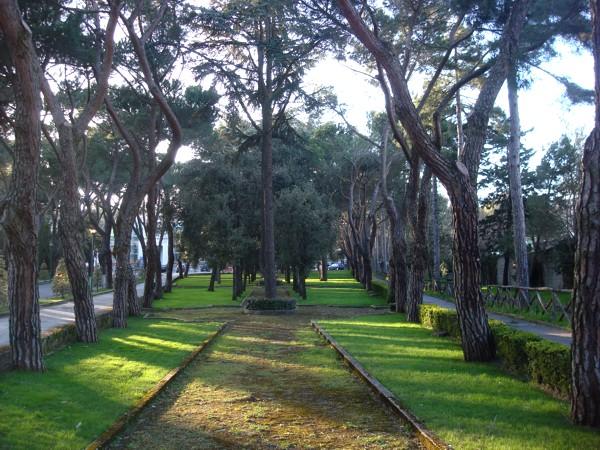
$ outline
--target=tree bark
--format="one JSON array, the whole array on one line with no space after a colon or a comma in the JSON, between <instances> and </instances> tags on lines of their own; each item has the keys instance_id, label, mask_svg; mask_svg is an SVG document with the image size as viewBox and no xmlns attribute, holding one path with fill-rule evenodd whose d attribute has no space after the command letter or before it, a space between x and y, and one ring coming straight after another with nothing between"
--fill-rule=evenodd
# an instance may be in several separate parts
<instances>
[{"instance_id":1,"label":"tree bark","mask_svg":"<svg viewBox=\"0 0 600 450\"><path fill-rule=\"evenodd\" d=\"M14 132L15 138L13 170L8 195L0 205L3 227L6 234L6 245L8 269L9 335L13 368L35 371L40 371L44 369L41 344L41 327L39 309L39 294L37 284L37 246L38 234L37 189L41 129L40 120L41 105L40 94L40 71L29 27L24 23L17 2L13 0L0 0L0 28L9 50L10 58L15 70L13 89L15 97L15 109Z\"/></svg>"},{"instance_id":2,"label":"tree bark","mask_svg":"<svg viewBox=\"0 0 600 450\"><path fill-rule=\"evenodd\" d=\"M436 287L436 289L440 287L441 281L440 267L441 263L440 238L439 217L439 206L437 186L437 181L434 177L432 181L432 199L431 203L432 205L431 218L432 240L432 256L433 264L432 277Z\"/></svg>"},{"instance_id":3,"label":"tree bark","mask_svg":"<svg viewBox=\"0 0 600 450\"><path fill-rule=\"evenodd\" d=\"M145 281L143 301L144 308L152 308L152 303L156 296L156 291L158 287L156 282L157 278L157 272L160 277L160 271L158 249L156 241L157 229L157 220L156 207L158 186L154 186L149 192L147 196L146 207L146 228L147 262L145 276Z\"/></svg>"},{"instance_id":4,"label":"tree bark","mask_svg":"<svg viewBox=\"0 0 600 450\"><path fill-rule=\"evenodd\" d=\"M581 184L577 209L577 243L575 260L572 328L573 332L572 353L572 382L571 415L574 422L581 425L600 427L600 343L600 163L600 5L598 0L591 0L595 86L595 126L585 143L583 154Z\"/></svg>"},{"instance_id":5,"label":"tree bark","mask_svg":"<svg viewBox=\"0 0 600 450\"><path fill-rule=\"evenodd\" d=\"M477 245L478 234L477 229L478 210L476 190L478 169L490 115L499 91L507 75L508 62L517 54L519 39L529 5L529 0L517 0L513 3L502 33L498 55L489 70L469 118L464 150L457 161L450 161L442 155L430 136L413 102L403 69L396 55L366 24L350 0L337 0L338 6L347 21L352 32L376 59L380 72L380 83L386 97L386 103L393 106L387 108L389 120L393 130L399 119L413 143L413 147L448 191L452 204L455 235L453 248L457 311L462 333L463 353L466 361L487 361L494 357L494 345L480 293L480 257ZM439 117L441 109L434 113L436 134L440 134ZM404 137L394 134L400 145L405 145ZM452 98L456 92L451 88L445 96ZM448 100L443 99L438 108L446 107Z\"/></svg>"},{"instance_id":6,"label":"tree bark","mask_svg":"<svg viewBox=\"0 0 600 450\"><path fill-rule=\"evenodd\" d=\"M166 227L168 243L168 256L166 278L165 292L172 292L172 274L175 262L174 247L174 233L172 219L169 214L169 216L165 218L166 222Z\"/></svg>"},{"instance_id":7,"label":"tree bark","mask_svg":"<svg viewBox=\"0 0 600 450\"><path fill-rule=\"evenodd\" d=\"M510 119L510 137L508 147L508 168L510 192L513 229L514 251L517 270L517 285L523 287L529 287L529 278L528 255L526 239L526 232L525 217L521 181L520 158L520 136L521 132L519 114L517 77L515 65L512 66L507 80L509 101Z\"/></svg>"},{"instance_id":8,"label":"tree bark","mask_svg":"<svg viewBox=\"0 0 600 450\"><path fill-rule=\"evenodd\" d=\"M261 144L261 168L262 174L263 212L262 216L263 232L262 252L263 256L263 273L265 292L265 297L271 299L276 297L276 277L275 254L274 221L273 180L273 147L272 143L273 133L273 83L272 76L273 64L271 52L269 48L272 38L272 30L271 17L267 16L260 31L262 45L258 47L259 75L259 96L261 104L262 121Z\"/></svg>"},{"instance_id":9,"label":"tree bark","mask_svg":"<svg viewBox=\"0 0 600 450\"><path fill-rule=\"evenodd\" d=\"M214 292L214 288L215 284L217 278L218 270L216 266L213 266L211 274L208 289L209 292Z\"/></svg>"},{"instance_id":10,"label":"tree bark","mask_svg":"<svg viewBox=\"0 0 600 450\"><path fill-rule=\"evenodd\" d=\"M323 255L320 262L321 266L320 281L328 281L328 271L327 258Z\"/></svg>"}]
</instances>

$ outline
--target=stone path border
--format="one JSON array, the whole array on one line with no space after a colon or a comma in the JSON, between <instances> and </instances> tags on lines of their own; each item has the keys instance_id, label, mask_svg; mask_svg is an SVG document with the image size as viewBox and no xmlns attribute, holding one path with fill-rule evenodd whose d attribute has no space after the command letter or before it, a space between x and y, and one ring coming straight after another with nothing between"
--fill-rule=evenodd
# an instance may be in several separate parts
<instances>
[{"instance_id":1,"label":"stone path border","mask_svg":"<svg viewBox=\"0 0 600 450\"><path fill-rule=\"evenodd\" d=\"M452 448L424 426L410 411L403 407L398 399L384 386L374 377L328 333L315 321L311 321L311 324L314 329L344 360L369 386L396 414L412 428L420 442L424 447L430 450L451 450Z\"/></svg>"},{"instance_id":2,"label":"stone path border","mask_svg":"<svg viewBox=\"0 0 600 450\"><path fill-rule=\"evenodd\" d=\"M177 375L183 370L217 337L227 328L230 322L224 322L216 331L211 334L194 350L188 355L180 365L170 371L138 401L126 412L117 419L110 427L91 443L86 448L86 450L95 450L100 449L108 444L124 429L126 425L142 411L158 394L164 390Z\"/></svg>"}]
</instances>

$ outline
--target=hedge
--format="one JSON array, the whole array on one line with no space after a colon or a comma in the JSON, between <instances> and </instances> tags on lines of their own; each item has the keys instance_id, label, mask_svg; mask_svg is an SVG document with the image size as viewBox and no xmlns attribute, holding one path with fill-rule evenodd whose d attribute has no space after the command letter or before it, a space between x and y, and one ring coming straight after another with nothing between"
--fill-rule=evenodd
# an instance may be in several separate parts
<instances>
[{"instance_id":1,"label":"hedge","mask_svg":"<svg viewBox=\"0 0 600 450\"><path fill-rule=\"evenodd\" d=\"M570 392L571 366L570 348L564 345L547 341L533 334L516 330L498 321L491 321L490 325L496 345L496 353L504 369L513 374L533 381L548 388L557 394L564 397L568 396ZM436 305L420 305L420 320L422 325L435 331L446 333L453 338L460 338L460 330L456 311L440 307Z\"/></svg>"},{"instance_id":2,"label":"hedge","mask_svg":"<svg viewBox=\"0 0 600 450\"><path fill-rule=\"evenodd\" d=\"M278 298L270 299L258 297L248 297L243 301L242 306L245 310L254 311L290 311L296 309L296 300L292 298Z\"/></svg>"},{"instance_id":3,"label":"hedge","mask_svg":"<svg viewBox=\"0 0 600 450\"><path fill-rule=\"evenodd\" d=\"M389 302L389 290L387 281L377 280L372 280L372 291L378 295L388 300Z\"/></svg>"}]
</instances>

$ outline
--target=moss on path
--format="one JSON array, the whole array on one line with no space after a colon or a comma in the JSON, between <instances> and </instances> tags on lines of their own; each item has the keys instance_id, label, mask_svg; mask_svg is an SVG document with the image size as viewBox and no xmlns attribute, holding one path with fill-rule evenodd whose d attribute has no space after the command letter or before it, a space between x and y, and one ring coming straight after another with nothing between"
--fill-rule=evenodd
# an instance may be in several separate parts
<instances>
[{"instance_id":1,"label":"moss on path","mask_svg":"<svg viewBox=\"0 0 600 450\"><path fill-rule=\"evenodd\" d=\"M213 310L212 314L224 318L228 315L238 318L174 383L152 403L112 446L118 448L226 448L289 449L293 448L396 449L417 447L409 432L372 395L366 386L354 376L310 328L309 319L343 317L357 312L332 308L307 310L291 316L275 317L235 315L231 312ZM186 314L188 320L194 318Z\"/></svg>"}]
</instances>

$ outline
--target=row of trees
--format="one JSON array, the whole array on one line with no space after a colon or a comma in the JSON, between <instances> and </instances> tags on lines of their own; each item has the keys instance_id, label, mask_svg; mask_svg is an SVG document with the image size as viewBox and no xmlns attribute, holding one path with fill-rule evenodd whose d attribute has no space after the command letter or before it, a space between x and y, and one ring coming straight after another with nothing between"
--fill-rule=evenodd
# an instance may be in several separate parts
<instances>
[{"instance_id":1,"label":"row of trees","mask_svg":"<svg viewBox=\"0 0 600 450\"><path fill-rule=\"evenodd\" d=\"M105 270L116 258L113 327L125 327L129 314L139 314L140 307L129 262L131 231L146 228L146 282L143 302L146 307L162 292L155 237L158 227L175 236L177 219L183 223L181 251L193 259L205 255L216 270L229 262L235 267L234 297L242 291L245 279L262 270L267 298L276 296L276 266L295 276L297 290L304 295L303 279L317 260L326 260L337 223L338 239L356 277L370 289L373 272L372 251L379 226L389 227L391 239L391 285L396 308L416 321L429 259L433 278L439 278L440 199L436 192L439 181L448 194L452 211L454 285L465 360L484 361L494 358L494 344L479 291L482 271L479 234L478 178L486 143L493 143L494 104L503 84L508 80L509 106L506 177L509 181L510 219L519 285L528 283L524 193L529 187L521 176L518 100L519 79L551 53L555 38L576 39L590 30L585 1L514 0L503 2L400 0L383 5L367 1L214 1L211 8L197 8L180 1L164 0L155 5L140 1L88 2L82 9L65 2L0 1L0 24L7 52L2 62L2 84L12 88L2 108L3 140L12 160L12 178L1 207L9 273L11 345L15 367L42 370L37 289L39 217L54 217L74 299L78 339L96 342L97 331L85 262L85 224L90 223L101 236ZM580 423L600 425L594 399L600 397L597 354L598 302L594 260L598 248L597 212L598 112L595 131L585 144L581 191L576 231L573 385L573 418ZM302 76L326 51L355 59L381 88L386 100L384 115L373 115L368 136L348 127L314 124L320 109L332 101L325 90L307 92ZM193 145L200 157L173 173L174 180L164 180L182 144ZM592 0L593 43L596 54L600 48L596 0ZM192 73L198 86L184 86L178 79L181 72ZM534 195L557 206L540 181ZM434 243L431 257L425 245L430 228ZM223 126L213 129L218 109ZM567 83L570 94L586 94ZM466 92L475 100L470 104L460 95ZM124 34L115 40L117 26Z\"/></svg>"}]
</instances>

